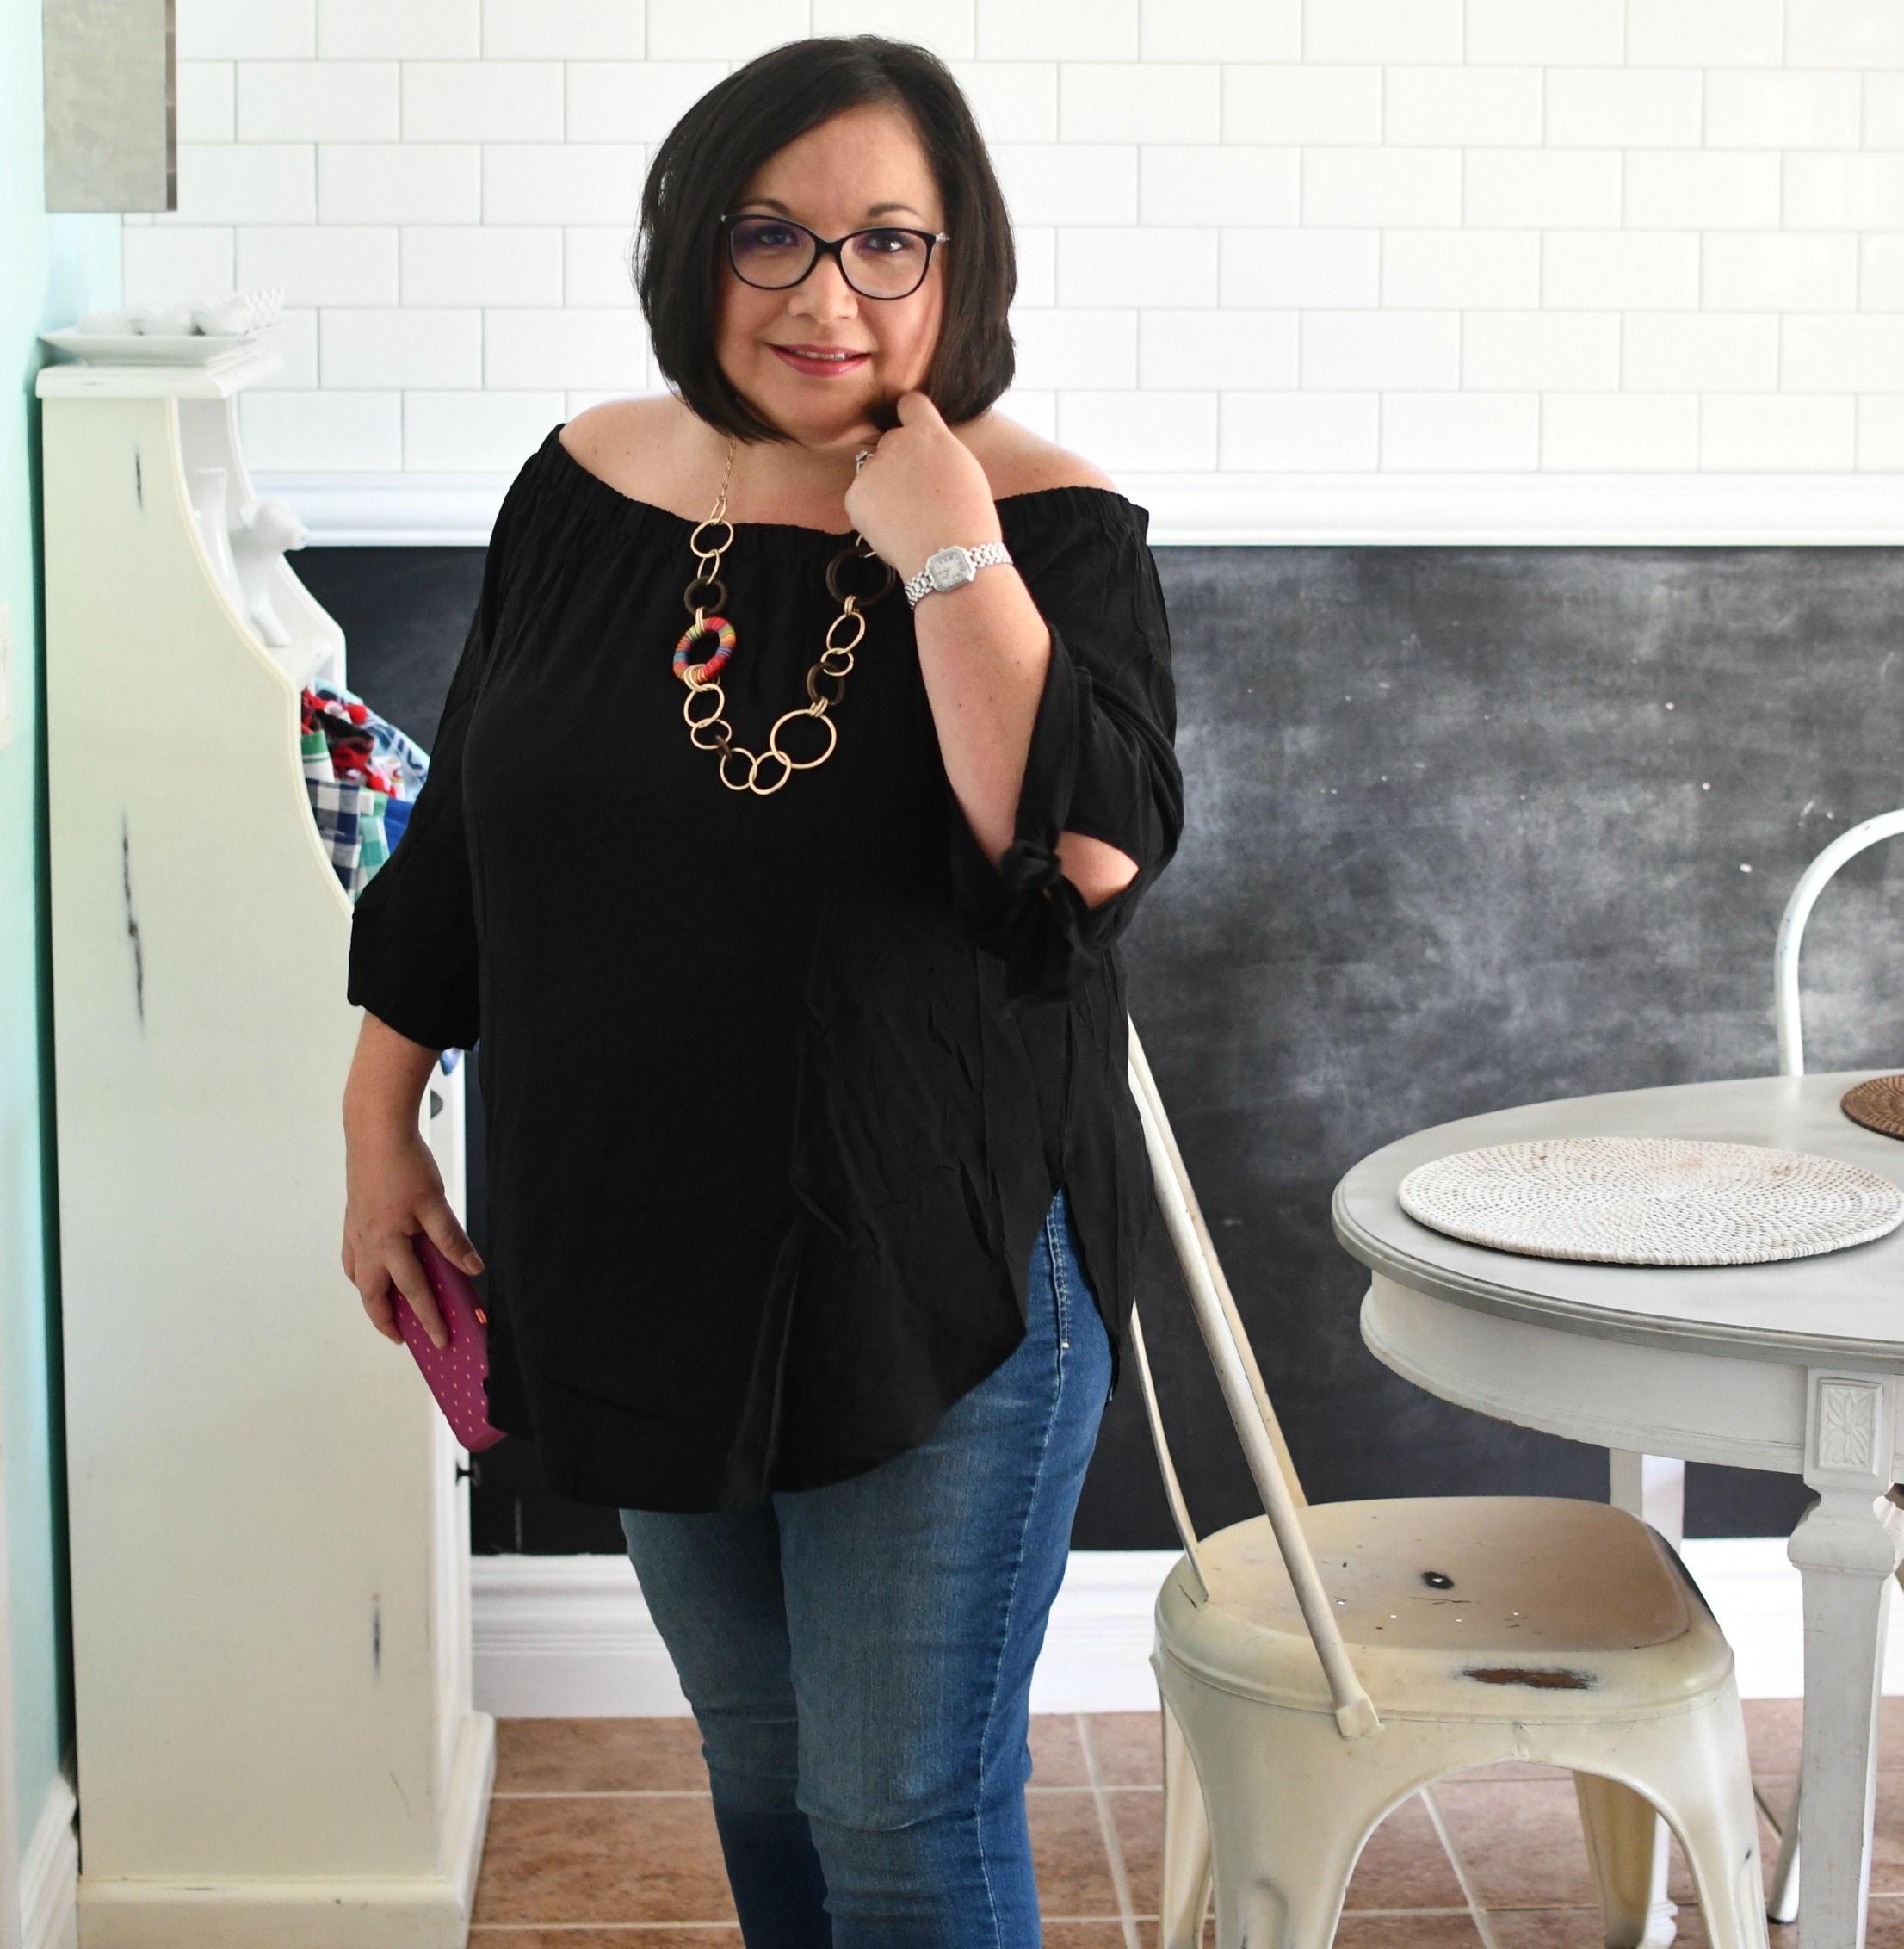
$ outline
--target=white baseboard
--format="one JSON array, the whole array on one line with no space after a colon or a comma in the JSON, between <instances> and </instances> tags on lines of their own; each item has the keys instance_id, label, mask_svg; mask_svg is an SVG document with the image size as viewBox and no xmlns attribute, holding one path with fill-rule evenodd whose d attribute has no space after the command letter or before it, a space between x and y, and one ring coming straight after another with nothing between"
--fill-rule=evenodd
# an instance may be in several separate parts
<instances>
[{"instance_id":1,"label":"white baseboard","mask_svg":"<svg viewBox=\"0 0 1904 1949\"><path fill-rule=\"evenodd\" d=\"M628 1563L620 1556L479 1556L473 1563L475 1692L479 1708L502 1717L679 1717L688 1709ZM1040 1712L1145 1711L1154 1707L1156 1689L1148 1664L1154 1596L1176 1556L1171 1551L1073 1552L1034 1680L1031 1707ZM1799 1576L1785 1556L1785 1538L1695 1539L1685 1545L1684 1558L1734 1647L1743 1698L1796 1698L1802 1692L1802 1599ZM1904 1692L1904 1601L1892 1605L1886 1690Z\"/></svg>"},{"instance_id":2,"label":"white baseboard","mask_svg":"<svg viewBox=\"0 0 1904 1949\"><path fill-rule=\"evenodd\" d=\"M473 1696L478 1708L500 1717L676 1717L689 1711L671 1661L644 1602L632 1568L624 1556L589 1555L474 1556L472 1560Z\"/></svg>"},{"instance_id":3,"label":"white baseboard","mask_svg":"<svg viewBox=\"0 0 1904 1949\"><path fill-rule=\"evenodd\" d=\"M501 1717L637 1717L684 1716L688 1707L629 1564L618 1556L508 1556L474 1557L472 1570L475 1698L479 1708ZM1150 1710L1156 1690L1148 1665L1154 1596L1176 1554L1169 1551L1073 1552L1034 1680L1031 1706L1037 1711Z\"/></svg>"},{"instance_id":4,"label":"white baseboard","mask_svg":"<svg viewBox=\"0 0 1904 1949\"><path fill-rule=\"evenodd\" d=\"M493 1785L495 1746L494 1718L479 1711L464 1721L447 1779L439 1869L430 1875L322 1878L258 1878L228 1881L82 1878L77 1890L86 1949L465 1949ZM76 1949L77 1937L59 1948Z\"/></svg>"},{"instance_id":5,"label":"white baseboard","mask_svg":"<svg viewBox=\"0 0 1904 1949\"><path fill-rule=\"evenodd\" d=\"M22 1949L77 1949L77 1892L78 1848L75 1822L77 1803L71 1783L63 1773L56 1776L22 1851L19 1875Z\"/></svg>"},{"instance_id":6,"label":"white baseboard","mask_svg":"<svg viewBox=\"0 0 1904 1949\"><path fill-rule=\"evenodd\" d=\"M1734 1649L1740 1691L1745 1698L1800 1698L1802 1694L1802 1598L1800 1575L1787 1559L1785 1538L1693 1539L1683 1545L1683 1556ZM1904 1594L1894 1589L1889 1612L1883 1689L1886 1693L1904 1693Z\"/></svg>"},{"instance_id":7,"label":"white baseboard","mask_svg":"<svg viewBox=\"0 0 1904 1949\"><path fill-rule=\"evenodd\" d=\"M1128 473L1116 485L1152 514L1151 541L1162 545L1883 545L1904 541L1904 474L1254 474L1218 473ZM485 545L510 478L506 474L259 474L257 492L287 500L304 521L314 545Z\"/></svg>"}]
</instances>

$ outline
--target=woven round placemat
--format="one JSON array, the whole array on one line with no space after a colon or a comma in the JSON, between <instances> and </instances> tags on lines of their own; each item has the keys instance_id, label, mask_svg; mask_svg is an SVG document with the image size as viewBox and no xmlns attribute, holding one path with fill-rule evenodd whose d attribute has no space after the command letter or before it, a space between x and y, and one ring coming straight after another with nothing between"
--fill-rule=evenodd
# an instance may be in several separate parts
<instances>
[{"instance_id":1,"label":"woven round placemat","mask_svg":"<svg viewBox=\"0 0 1904 1949\"><path fill-rule=\"evenodd\" d=\"M1870 1080L1849 1090L1841 1099L1841 1110L1855 1123L1890 1137L1904 1139L1904 1075L1890 1075Z\"/></svg>"},{"instance_id":2,"label":"woven round placemat","mask_svg":"<svg viewBox=\"0 0 1904 1949\"><path fill-rule=\"evenodd\" d=\"M1833 1159L1753 1145L1660 1138L1567 1138L1492 1147L1445 1157L1411 1172L1399 1188L1402 1209L1422 1223L1463 1241L1531 1256L1635 1265L1710 1266L1759 1264L1816 1255L1885 1236L1904 1221L1904 1191L1879 1174Z\"/></svg>"}]
</instances>

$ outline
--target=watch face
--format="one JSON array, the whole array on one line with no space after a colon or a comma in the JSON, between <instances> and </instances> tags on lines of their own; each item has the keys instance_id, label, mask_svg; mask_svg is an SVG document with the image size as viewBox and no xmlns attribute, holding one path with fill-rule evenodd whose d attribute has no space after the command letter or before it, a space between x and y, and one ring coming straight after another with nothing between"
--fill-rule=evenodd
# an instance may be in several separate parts
<instances>
[{"instance_id":1,"label":"watch face","mask_svg":"<svg viewBox=\"0 0 1904 1949\"><path fill-rule=\"evenodd\" d=\"M932 555L925 565L935 590L943 592L960 586L974 579L974 571L968 556L963 548L949 547Z\"/></svg>"}]
</instances>

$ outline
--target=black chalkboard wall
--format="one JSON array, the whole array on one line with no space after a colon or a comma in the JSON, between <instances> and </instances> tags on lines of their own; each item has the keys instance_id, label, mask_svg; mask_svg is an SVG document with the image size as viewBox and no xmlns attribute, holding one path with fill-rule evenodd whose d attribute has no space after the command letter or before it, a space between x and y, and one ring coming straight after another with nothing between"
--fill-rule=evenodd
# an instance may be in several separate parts
<instances>
[{"instance_id":1,"label":"black chalkboard wall","mask_svg":"<svg viewBox=\"0 0 1904 1949\"><path fill-rule=\"evenodd\" d=\"M1847 825L1904 801L1903 550L1184 548L1159 551L1175 636L1190 820L1182 851L1128 942L1134 1010L1311 1496L1538 1491L1604 1497L1604 1455L1451 1408L1388 1375L1360 1346L1356 1314L1364 1280L1329 1234L1329 1191L1360 1154L1413 1129L1505 1104L1616 1088L1772 1071L1770 960L1779 910L1802 864ZM299 570L347 629L359 689L427 739L480 572L479 550L309 551ZM1904 1062L1904 971L1895 951L1904 855L1880 848L1845 872L1814 918L1805 963L1808 1051L1814 1069ZM1206 1527L1249 1512L1249 1487L1162 1250L1147 1276L1146 1317L1191 1504ZM1112 1404L1076 1526L1079 1547L1154 1547L1171 1541L1134 1387ZM570 1510L535 1489L532 1464L506 1445L486 1457L475 1520L479 1549L617 1549L613 1516ZM1795 1481L1695 1468L1688 1488L1693 1534L1782 1532L1804 1500Z\"/></svg>"}]
</instances>

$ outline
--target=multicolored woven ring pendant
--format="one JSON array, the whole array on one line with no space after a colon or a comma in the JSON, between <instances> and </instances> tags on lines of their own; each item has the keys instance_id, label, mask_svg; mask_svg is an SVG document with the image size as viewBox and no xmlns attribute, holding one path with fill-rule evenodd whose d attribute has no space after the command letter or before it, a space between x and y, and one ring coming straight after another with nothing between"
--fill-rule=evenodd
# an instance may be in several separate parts
<instances>
[{"instance_id":1,"label":"multicolored woven ring pendant","mask_svg":"<svg viewBox=\"0 0 1904 1949\"><path fill-rule=\"evenodd\" d=\"M672 667L676 677L699 684L714 681L728 661L738 640L733 625L722 616L714 616L695 620L682 635L673 653ZM710 634L715 634L718 646L714 655L702 663L690 665L688 659L690 648L699 638Z\"/></svg>"}]
</instances>

